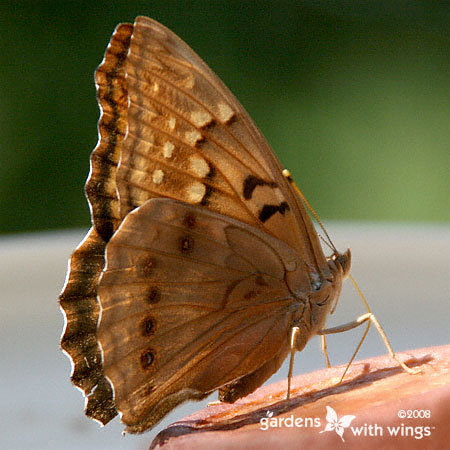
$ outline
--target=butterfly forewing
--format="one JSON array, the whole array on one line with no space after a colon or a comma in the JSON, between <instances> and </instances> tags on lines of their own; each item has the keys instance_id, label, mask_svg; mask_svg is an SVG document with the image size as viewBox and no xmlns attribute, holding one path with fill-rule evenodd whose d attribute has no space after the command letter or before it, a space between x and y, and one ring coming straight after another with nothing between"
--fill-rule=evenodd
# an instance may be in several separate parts
<instances>
[{"instance_id":1,"label":"butterfly forewing","mask_svg":"<svg viewBox=\"0 0 450 450\"><path fill-rule=\"evenodd\" d=\"M97 93L101 114L98 125L99 141L91 156L91 163L90 172L85 189L91 208L93 224L101 236L107 241L120 223L119 205L116 178L116 172L122 148L122 144L127 128L127 112L128 96L125 77L126 69L126 57L128 53L133 26L129 24L123 24L118 26L110 42L103 61L96 71L95 77L97 89Z\"/></svg>"},{"instance_id":2,"label":"butterfly forewing","mask_svg":"<svg viewBox=\"0 0 450 450\"><path fill-rule=\"evenodd\" d=\"M281 166L264 138L238 101L201 59L180 39L168 29L148 18L139 17L134 26L126 68L129 100L128 117L128 132L124 143L117 179L122 217L149 198L165 196L205 207L256 226L281 239L295 248L304 261L319 272L327 266L315 235L308 236L313 230L303 206L297 201L287 181L281 174Z\"/></svg>"}]
</instances>

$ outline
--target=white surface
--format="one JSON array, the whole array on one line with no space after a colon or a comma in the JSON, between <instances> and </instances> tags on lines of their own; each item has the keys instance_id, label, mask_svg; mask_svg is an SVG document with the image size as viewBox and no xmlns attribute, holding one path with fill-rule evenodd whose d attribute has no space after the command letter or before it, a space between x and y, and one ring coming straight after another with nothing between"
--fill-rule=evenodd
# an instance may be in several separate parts
<instances>
[{"instance_id":1,"label":"white surface","mask_svg":"<svg viewBox=\"0 0 450 450\"><path fill-rule=\"evenodd\" d=\"M84 231L41 234L0 238L0 352L1 370L0 399L0 448L5 450L102 449L146 449L158 431L168 424L203 407L207 401L199 403L191 402L177 409L158 427L143 435L121 437L123 427L117 419L102 429L83 414L83 396L69 383L70 365L68 358L59 350L59 340L63 325L63 318L57 303L57 298L64 281L68 257L84 235ZM354 224L328 224L328 230L339 250L351 247L353 258L353 274L387 333L396 351L449 343L450 334L449 273L450 229L437 226L410 226ZM363 329L328 338L329 351L332 364L344 364L353 353ZM348 280L336 312L327 323L331 326L349 321L365 310ZM296 355L295 374L321 368L325 365L315 337L303 352ZM362 348L358 358L387 353L376 332L372 330ZM287 362L271 381L286 378Z\"/></svg>"}]
</instances>

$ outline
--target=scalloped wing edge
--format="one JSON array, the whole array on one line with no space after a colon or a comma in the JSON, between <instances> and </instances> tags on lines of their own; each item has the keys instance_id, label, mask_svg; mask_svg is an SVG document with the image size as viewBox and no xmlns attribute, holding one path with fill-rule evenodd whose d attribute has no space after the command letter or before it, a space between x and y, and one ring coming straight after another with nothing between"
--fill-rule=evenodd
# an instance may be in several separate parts
<instances>
[{"instance_id":1,"label":"scalloped wing edge","mask_svg":"<svg viewBox=\"0 0 450 450\"><path fill-rule=\"evenodd\" d=\"M91 213L93 226L71 257L66 281L59 298L59 302L65 318L64 330L61 339L61 349L71 358L72 368L71 381L85 396L85 414L104 425L118 414L114 404L112 387L104 375L100 348L97 342L97 323L99 312L97 297L98 278L104 267L105 246L120 223L115 174L120 155L121 145L126 131L127 107L127 95L124 64L128 53L133 26L129 24L119 24L116 28L107 49L103 60L96 71L95 76L100 113L98 125L99 140L90 158L90 172L86 183L85 190Z\"/></svg>"}]
</instances>

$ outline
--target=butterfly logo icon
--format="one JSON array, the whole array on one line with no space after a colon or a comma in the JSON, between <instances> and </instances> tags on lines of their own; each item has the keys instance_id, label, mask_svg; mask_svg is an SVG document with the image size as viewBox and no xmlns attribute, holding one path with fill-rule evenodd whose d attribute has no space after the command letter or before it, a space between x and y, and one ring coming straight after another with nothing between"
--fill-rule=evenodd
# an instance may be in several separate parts
<instances>
[{"instance_id":1,"label":"butterfly logo icon","mask_svg":"<svg viewBox=\"0 0 450 450\"><path fill-rule=\"evenodd\" d=\"M344 429L349 427L351 423L355 418L357 416L351 415L345 415L338 419L337 413L334 409L326 405L327 411L326 419L328 423L326 424L325 429L320 432L321 433L328 431L335 431L341 438L343 442L345 442L343 437Z\"/></svg>"}]
</instances>

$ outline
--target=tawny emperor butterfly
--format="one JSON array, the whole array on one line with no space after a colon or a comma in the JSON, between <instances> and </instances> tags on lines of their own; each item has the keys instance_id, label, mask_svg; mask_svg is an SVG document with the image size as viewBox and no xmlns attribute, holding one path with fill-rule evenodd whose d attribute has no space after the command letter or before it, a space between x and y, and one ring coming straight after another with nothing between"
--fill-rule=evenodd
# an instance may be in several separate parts
<instances>
[{"instance_id":1,"label":"tawny emperor butterfly","mask_svg":"<svg viewBox=\"0 0 450 450\"><path fill-rule=\"evenodd\" d=\"M220 400L231 402L255 390L278 369L291 350L302 350L311 336L323 333L324 322L338 300L342 283L350 269L350 252L325 256L302 198L264 138L240 104L207 65L175 34L150 18L138 17L134 24L119 24L95 76L101 112L99 126L100 140L91 157L91 169L86 188L94 225L72 256L68 278L59 300L67 319L61 345L73 360L72 382L84 391L87 401L85 414L105 424L120 412L129 432L141 432L151 427L177 405L188 399L201 399L218 388Z\"/></svg>"}]
</instances>

